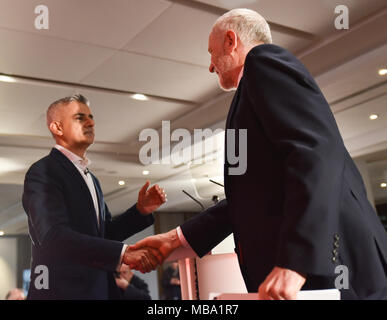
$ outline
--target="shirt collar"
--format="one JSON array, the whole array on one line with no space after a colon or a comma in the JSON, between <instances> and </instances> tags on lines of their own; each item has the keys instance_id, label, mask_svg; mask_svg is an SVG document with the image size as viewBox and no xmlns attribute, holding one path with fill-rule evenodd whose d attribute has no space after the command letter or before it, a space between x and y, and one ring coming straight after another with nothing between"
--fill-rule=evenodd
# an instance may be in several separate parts
<instances>
[{"instance_id":1,"label":"shirt collar","mask_svg":"<svg viewBox=\"0 0 387 320\"><path fill-rule=\"evenodd\" d=\"M75 165L81 169L84 170L91 164L91 162L86 156L84 159L67 149L62 146L57 144L55 147L57 149L61 152Z\"/></svg>"},{"instance_id":2,"label":"shirt collar","mask_svg":"<svg viewBox=\"0 0 387 320\"><path fill-rule=\"evenodd\" d=\"M239 86L240 81L243 75L244 67L245 66L243 66L240 71L239 76L238 74L238 79L237 86Z\"/></svg>"}]
</instances>

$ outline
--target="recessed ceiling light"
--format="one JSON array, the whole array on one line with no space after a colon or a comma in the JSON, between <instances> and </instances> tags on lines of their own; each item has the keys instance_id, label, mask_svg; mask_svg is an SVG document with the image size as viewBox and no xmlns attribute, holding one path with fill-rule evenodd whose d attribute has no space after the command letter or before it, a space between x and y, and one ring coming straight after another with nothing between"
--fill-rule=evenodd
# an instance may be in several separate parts
<instances>
[{"instance_id":1,"label":"recessed ceiling light","mask_svg":"<svg viewBox=\"0 0 387 320\"><path fill-rule=\"evenodd\" d=\"M145 170L141 173L144 175L149 175L150 172L147 170Z\"/></svg>"},{"instance_id":2,"label":"recessed ceiling light","mask_svg":"<svg viewBox=\"0 0 387 320\"><path fill-rule=\"evenodd\" d=\"M148 100L148 97L143 94L133 94L131 97L136 100L144 101Z\"/></svg>"},{"instance_id":3,"label":"recessed ceiling light","mask_svg":"<svg viewBox=\"0 0 387 320\"><path fill-rule=\"evenodd\" d=\"M0 231L0 236L3 236L4 235L4 231Z\"/></svg>"},{"instance_id":4,"label":"recessed ceiling light","mask_svg":"<svg viewBox=\"0 0 387 320\"><path fill-rule=\"evenodd\" d=\"M374 120L378 119L378 115L376 114L371 114L369 117L369 119Z\"/></svg>"},{"instance_id":5,"label":"recessed ceiling light","mask_svg":"<svg viewBox=\"0 0 387 320\"><path fill-rule=\"evenodd\" d=\"M387 74L387 69L380 69L378 73L380 73L378 74L382 76Z\"/></svg>"},{"instance_id":6,"label":"recessed ceiling light","mask_svg":"<svg viewBox=\"0 0 387 320\"><path fill-rule=\"evenodd\" d=\"M125 181L121 180L117 183L121 186L125 185Z\"/></svg>"},{"instance_id":7,"label":"recessed ceiling light","mask_svg":"<svg viewBox=\"0 0 387 320\"><path fill-rule=\"evenodd\" d=\"M197 180L195 178L191 178L191 182L195 183Z\"/></svg>"},{"instance_id":8,"label":"recessed ceiling light","mask_svg":"<svg viewBox=\"0 0 387 320\"><path fill-rule=\"evenodd\" d=\"M16 82L16 79L12 77L3 75L0 75L0 81L4 82L8 82L12 83Z\"/></svg>"},{"instance_id":9,"label":"recessed ceiling light","mask_svg":"<svg viewBox=\"0 0 387 320\"><path fill-rule=\"evenodd\" d=\"M380 186L382 188L386 188L387 187L387 183L381 183Z\"/></svg>"}]
</instances>

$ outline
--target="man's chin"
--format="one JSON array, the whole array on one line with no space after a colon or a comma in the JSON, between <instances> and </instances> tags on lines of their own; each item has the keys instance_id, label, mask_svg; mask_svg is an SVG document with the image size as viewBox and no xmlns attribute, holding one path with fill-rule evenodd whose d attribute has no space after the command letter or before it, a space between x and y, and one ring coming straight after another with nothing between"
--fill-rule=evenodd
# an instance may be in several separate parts
<instances>
[{"instance_id":1,"label":"man's chin","mask_svg":"<svg viewBox=\"0 0 387 320\"><path fill-rule=\"evenodd\" d=\"M92 145L94 142L94 136L92 137L86 137L84 141L84 144L88 146Z\"/></svg>"}]
</instances>

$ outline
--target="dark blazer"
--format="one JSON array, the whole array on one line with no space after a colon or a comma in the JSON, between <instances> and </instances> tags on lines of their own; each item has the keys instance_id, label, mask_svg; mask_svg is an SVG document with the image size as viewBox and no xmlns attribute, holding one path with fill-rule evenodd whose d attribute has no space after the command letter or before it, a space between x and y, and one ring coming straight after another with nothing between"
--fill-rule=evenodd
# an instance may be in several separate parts
<instances>
[{"instance_id":1,"label":"dark blazer","mask_svg":"<svg viewBox=\"0 0 387 320\"><path fill-rule=\"evenodd\" d=\"M335 288L334 279L343 272L334 269L339 265L347 265L349 272L349 290L342 290L342 298L355 299L387 297L386 263L387 259L387 239L385 230L368 200L362 179L344 145L329 105L312 77L306 69L291 53L276 45L261 45L252 49L247 56L242 77L230 108L225 129L247 129L247 171L242 175L229 175L228 170L231 165L226 162L224 175L226 200L207 210L181 226L183 233L194 250L202 257L233 231L240 267L249 292L255 292L274 266L291 269L308 275L304 289Z\"/></svg>"},{"instance_id":2,"label":"dark blazer","mask_svg":"<svg viewBox=\"0 0 387 320\"><path fill-rule=\"evenodd\" d=\"M135 206L113 219L103 199L102 191L98 180L93 176L99 203L100 219L100 228L98 228L96 214L91 195L87 185L80 173L69 159L56 149L52 149L50 154L33 164L26 174L22 201L24 209L28 216L29 231L32 242L31 281L27 299L98 299L119 298L119 292L114 280L113 274L118 265L123 245L121 241L153 224L154 220L153 215L143 216L137 211ZM48 289L36 289L35 281L41 281L38 265L47 266L49 274Z\"/></svg>"}]
</instances>

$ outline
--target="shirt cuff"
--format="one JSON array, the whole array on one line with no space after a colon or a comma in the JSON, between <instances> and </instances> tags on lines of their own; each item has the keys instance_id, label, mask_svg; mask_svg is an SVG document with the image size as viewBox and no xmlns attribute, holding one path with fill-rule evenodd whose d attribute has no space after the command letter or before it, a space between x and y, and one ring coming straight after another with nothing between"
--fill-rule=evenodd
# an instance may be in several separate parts
<instances>
[{"instance_id":1,"label":"shirt cuff","mask_svg":"<svg viewBox=\"0 0 387 320\"><path fill-rule=\"evenodd\" d=\"M192 249L188 242L187 241L179 225L177 228L176 227L178 237L183 247L187 248Z\"/></svg>"},{"instance_id":2,"label":"shirt cuff","mask_svg":"<svg viewBox=\"0 0 387 320\"><path fill-rule=\"evenodd\" d=\"M125 244L124 244L122 249L120 258L117 268L117 270L115 271L119 272L121 268L123 257L127 247L129 246Z\"/></svg>"}]
</instances>

